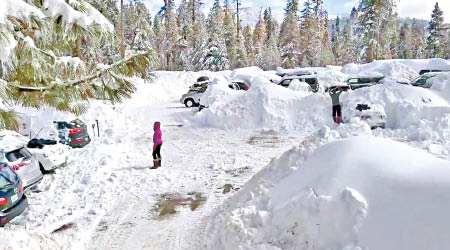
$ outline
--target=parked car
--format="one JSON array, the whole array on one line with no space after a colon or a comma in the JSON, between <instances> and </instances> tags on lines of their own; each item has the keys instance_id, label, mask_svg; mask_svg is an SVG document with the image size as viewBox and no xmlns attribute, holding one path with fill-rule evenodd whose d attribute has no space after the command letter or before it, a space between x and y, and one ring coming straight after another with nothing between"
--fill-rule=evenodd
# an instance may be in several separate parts
<instances>
[{"instance_id":1,"label":"parked car","mask_svg":"<svg viewBox=\"0 0 450 250\"><path fill-rule=\"evenodd\" d=\"M16 139L21 142L23 146L26 146L27 150L35 157L38 162L41 172L45 173L55 168L64 164L68 161L69 153L69 147L66 145L57 142L53 140L38 139L34 139L30 140L27 137L23 136L16 132L12 131L5 131L0 132L0 137L8 136Z\"/></svg>"},{"instance_id":2,"label":"parked car","mask_svg":"<svg viewBox=\"0 0 450 250\"><path fill-rule=\"evenodd\" d=\"M386 115L383 108L379 107L375 105L372 105L372 107L367 104L357 104L357 105L354 112L350 112L349 111L350 115L344 115L344 122L349 122L350 118L353 117L357 117L361 120L367 122L367 124L372 128L370 129L383 128L384 130L386 123Z\"/></svg>"},{"instance_id":3,"label":"parked car","mask_svg":"<svg viewBox=\"0 0 450 250\"><path fill-rule=\"evenodd\" d=\"M39 167L42 173L47 173L52 170L67 163L69 156L69 146L50 140L38 139L33 139L27 143L27 148L36 158L39 164Z\"/></svg>"},{"instance_id":4,"label":"parked car","mask_svg":"<svg viewBox=\"0 0 450 250\"><path fill-rule=\"evenodd\" d=\"M35 186L43 179L43 175L39 168L39 163L29 150L24 146L23 141L19 140L17 137L6 134L0 139L0 162L4 162L13 167L16 172L19 176L22 181L25 190L31 188Z\"/></svg>"},{"instance_id":5,"label":"parked car","mask_svg":"<svg viewBox=\"0 0 450 250\"><path fill-rule=\"evenodd\" d=\"M180 100L180 102L189 108L199 106L201 97L206 90L207 89L207 85L202 86L202 87L195 90L191 90L187 93L182 96Z\"/></svg>"},{"instance_id":6,"label":"parked car","mask_svg":"<svg viewBox=\"0 0 450 250\"><path fill-rule=\"evenodd\" d=\"M210 82L209 78L205 76L203 76L198 78L196 83L190 86L188 93L185 94L181 96L180 102L189 108L194 107L198 107L200 104L200 99L203 94L206 90Z\"/></svg>"},{"instance_id":7,"label":"parked car","mask_svg":"<svg viewBox=\"0 0 450 250\"><path fill-rule=\"evenodd\" d=\"M228 84L229 88L236 90L243 90L248 91L250 88L250 86L246 83L242 81L235 81L231 82L229 85Z\"/></svg>"},{"instance_id":8,"label":"parked car","mask_svg":"<svg viewBox=\"0 0 450 250\"><path fill-rule=\"evenodd\" d=\"M307 75L289 75L282 78L278 85L285 87L288 87L291 82L295 79L299 80L300 82L304 82L308 83L311 88L311 89L313 92L317 92L319 89L319 84L317 79L317 75L313 74L309 74Z\"/></svg>"},{"instance_id":9,"label":"parked car","mask_svg":"<svg viewBox=\"0 0 450 250\"><path fill-rule=\"evenodd\" d=\"M425 73L420 76L411 82L412 87L413 86L425 88L430 88L432 84L431 84L429 80L432 78L437 76L441 74L445 74L445 72L436 72L432 73Z\"/></svg>"},{"instance_id":10,"label":"parked car","mask_svg":"<svg viewBox=\"0 0 450 250\"><path fill-rule=\"evenodd\" d=\"M347 83L350 87L352 90L364 87L369 87L381 83L382 79L384 79L384 76L379 76L381 77L354 77L347 79Z\"/></svg>"},{"instance_id":11,"label":"parked car","mask_svg":"<svg viewBox=\"0 0 450 250\"><path fill-rule=\"evenodd\" d=\"M288 69L284 69L280 67L279 66L276 70L276 75L281 76L279 77L293 76L297 76L308 75L317 74L318 68L302 68Z\"/></svg>"},{"instance_id":12,"label":"parked car","mask_svg":"<svg viewBox=\"0 0 450 250\"><path fill-rule=\"evenodd\" d=\"M428 69L423 69L419 71L419 75L422 75L426 73L430 73L443 72L450 72L450 70L444 70Z\"/></svg>"},{"instance_id":13,"label":"parked car","mask_svg":"<svg viewBox=\"0 0 450 250\"><path fill-rule=\"evenodd\" d=\"M27 197L24 194L24 192L21 179L19 177L8 164L4 163L0 163L0 227L2 227L7 223L24 212L28 205Z\"/></svg>"},{"instance_id":14,"label":"parked car","mask_svg":"<svg viewBox=\"0 0 450 250\"><path fill-rule=\"evenodd\" d=\"M85 123L79 119L75 119L69 123L65 121L54 121L57 132L56 132L59 142L66 144L73 148L81 148L85 146L90 143L91 139L88 133L87 127Z\"/></svg>"}]
</instances>

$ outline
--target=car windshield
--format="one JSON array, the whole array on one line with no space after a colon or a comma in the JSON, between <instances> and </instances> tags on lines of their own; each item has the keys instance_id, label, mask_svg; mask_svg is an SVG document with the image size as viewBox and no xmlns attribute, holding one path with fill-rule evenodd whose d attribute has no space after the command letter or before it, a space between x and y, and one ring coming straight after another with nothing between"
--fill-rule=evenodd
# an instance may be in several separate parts
<instances>
[{"instance_id":1,"label":"car windshield","mask_svg":"<svg viewBox=\"0 0 450 250\"><path fill-rule=\"evenodd\" d=\"M288 86L292 80L290 79L285 79L287 80L284 80L279 84L283 86Z\"/></svg>"},{"instance_id":2,"label":"car windshield","mask_svg":"<svg viewBox=\"0 0 450 250\"><path fill-rule=\"evenodd\" d=\"M14 174L11 169L3 164L0 164L0 188L6 186L11 185L14 181Z\"/></svg>"},{"instance_id":3,"label":"car windshield","mask_svg":"<svg viewBox=\"0 0 450 250\"><path fill-rule=\"evenodd\" d=\"M6 159L7 157L8 161L13 162L18 160L22 158L25 160L31 159L31 155L26 149L22 147L22 148L6 153Z\"/></svg>"},{"instance_id":4,"label":"car windshield","mask_svg":"<svg viewBox=\"0 0 450 250\"><path fill-rule=\"evenodd\" d=\"M316 78L307 78L305 79L306 83L311 84L316 84L317 80Z\"/></svg>"}]
</instances>

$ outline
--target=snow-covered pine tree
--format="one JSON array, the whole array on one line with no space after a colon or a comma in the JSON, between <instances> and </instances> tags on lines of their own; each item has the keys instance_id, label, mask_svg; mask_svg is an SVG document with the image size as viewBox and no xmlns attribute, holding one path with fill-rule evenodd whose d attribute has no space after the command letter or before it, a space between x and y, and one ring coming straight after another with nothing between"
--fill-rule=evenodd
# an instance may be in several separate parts
<instances>
[{"instance_id":1,"label":"snow-covered pine tree","mask_svg":"<svg viewBox=\"0 0 450 250\"><path fill-rule=\"evenodd\" d=\"M123 9L124 13L124 34L125 44L127 48L136 51L141 51L150 49L152 47L150 42L153 38L153 33L151 25L151 17L149 12L146 6L142 0L134 0L124 5Z\"/></svg>"},{"instance_id":2,"label":"snow-covered pine tree","mask_svg":"<svg viewBox=\"0 0 450 250\"><path fill-rule=\"evenodd\" d=\"M161 20L164 25L164 30L165 38L162 45L164 53L164 57L162 63L167 70L177 70L176 54L175 47L179 37L175 10L176 8L174 0L165 0L165 4L163 12L161 14Z\"/></svg>"},{"instance_id":3,"label":"snow-covered pine tree","mask_svg":"<svg viewBox=\"0 0 450 250\"><path fill-rule=\"evenodd\" d=\"M281 64L280 57L280 52L277 44L278 39L279 29L277 21L273 18L271 8L269 8L264 11L264 15L263 19L266 27L265 31L265 38L263 47L261 67L265 70L273 70Z\"/></svg>"},{"instance_id":4,"label":"snow-covered pine tree","mask_svg":"<svg viewBox=\"0 0 450 250\"><path fill-rule=\"evenodd\" d=\"M257 22L253 31L253 45L255 57L255 65L261 68L263 68L265 63L263 58L263 54L266 36L266 25L262 16L262 9L261 9L259 14L259 18Z\"/></svg>"},{"instance_id":5,"label":"snow-covered pine tree","mask_svg":"<svg viewBox=\"0 0 450 250\"><path fill-rule=\"evenodd\" d=\"M412 53L413 52L412 45L411 25L407 22L406 21L402 26L400 31L399 42L399 47L398 49L399 53L398 58L403 59L409 59L413 58Z\"/></svg>"},{"instance_id":6,"label":"snow-covered pine tree","mask_svg":"<svg viewBox=\"0 0 450 250\"><path fill-rule=\"evenodd\" d=\"M199 65L199 69L206 70L218 71L222 70L229 69L229 64L226 46L225 41L222 34L223 30L223 11L219 0L215 0L211 9L209 13L206 25L207 28L208 38L203 47L202 53L199 58L198 65Z\"/></svg>"},{"instance_id":7,"label":"snow-covered pine tree","mask_svg":"<svg viewBox=\"0 0 450 250\"><path fill-rule=\"evenodd\" d=\"M165 28L161 21L160 15L155 15L153 23L153 30L154 36L152 44L153 49L158 57L158 61L160 62L164 62L165 60L164 46L165 34ZM165 64L160 63L159 65L159 69L164 69Z\"/></svg>"},{"instance_id":8,"label":"snow-covered pine tree","mask_svg":"<svg viewBox=\"0 0 450 250\"><path fill-rule=\"evenodd\" d=\"M347 19L343 29L341 48L342 53L339 54L342 56L339 60L343 63L341 64L344 65L348 63L355 62L359 57L358 51L359 52L355 39L354 41L352 30L353 32L352 24L354 21L350 18L348 19Z\"/></svg>"},{"instance_id":9,"label":"snow-covered pine tree","mask_svg":"<svg viewBox=\"0 0 450 250\"><path fill-rule=\"evenodd\" d=\"M300 53L299 29L298 6L298 0L287 0L287 4L285 10L285 15L283 21L281 25L280 34L281 65L286 68L291 68L295 67L299 63L297 59Z\"/></svg>"},{"instance_id":10,"label":"snow-covered pine tree","mask_svg":"<svg viewBox=\"0 0 450 250\"><path fill-rule=\"evenodd\" d=\"M340 19L338 15L335 22L332 26L331 39L331 45L332 51L335 61L336 65L342 65L342 52L341 48L342 46L341 41L342 43L342 37L340 23Z\"/></svg>"},{"instance_id":11,"label":"snow-covered pine tree","mask_svg":"<svg viewBox=\"0 0 450 250\"><path fill-rule=\"evenodd\" d=\"M255 59L256 55L255 50L253 44L253 35L252 28L248 25L246 25L243 30L242 32L244 45L245 47L246 53L246 57L248 61L247 65L255 65Z\"/></svg>"},{"instance_id":12,"label":"snow-covered pine tree","mask_svg":"<svg viewBox=\"0 0 450 250\"><path fill-rule=\"evenodd\" d=\"M329 57L331 52L328 46L328 17L327 12L322 8L323 4L322 0L312 0L314 1L306 0L304 6L302 13L301 22L300 36L302 51L300 58L302 66L317 66L329 63L331 63L332 58Z\"/></svg>"},{"instance_id":13,"label":"snow-covered pine tree","mask_svg":"<svg viewBox=\"0 0 450 250\"><path fill-rule=\"evenodd\" d=\"M356 14L358 18L358 40L360 43L359 47L366 62L370 62L375 59L392 58L392 49L397 42L396 38L398 33L397 21L396 4L397 0L362 0Z\"/></svg>"},{"instance_id":14,"label":"snow-covered pine tree","mask_svg":"<svg viewBox=\"0 0 450 250\"><path fill-rule=\"evenodd\" d=\"M123 59L108 65L100 48L104 42L114 43L115 38L114 27L105 17L86 1L80 0L73 0L68 2L61 0L24 1L20 0L1 0L0 7L3 11L0 15L0 61L1 97L3 105L18 104L23 106L40 108L46 106L73 112L79 114L85 110L86 101L92 98L99 98L119 102L124 98L128 98L135 89L134 85L127 78L133 76L147 77L148 66L157 63L151 50L136 54L129 54ZM9 127L14 125L14 113L4 107L0 113L0 126Z\"/></svg>"},{"instance_id":15,"label":"snow-covered pine tree","mask_svg":"<svg viewBox=\"0 0 450 250\"><path fill-rule=\"evenodd\" d=\"M412 22L411 28L412 32L411 34L412 38L412 57L413 59L417 59L424 58L425 54L425 48L426 46L424 38L424 29L422 29L419 25L417 21L417 19L413 19Z\"/></svg>"},{"instance_id":16,"label":"snow-covered pine tree","mask_svg":"<svg viewBox=\"0 0 450 250\"><path fill-rule=\"evenodd\" d=\"M431 17L428 28L427 29L428 33L426 43L427 41L427 45L426 49L427 51L428 57L443 57L445 52L445 44L443 30L442 28L444 20L443 16L443 12L436 1Z\"/></svg>"}]
</instances>

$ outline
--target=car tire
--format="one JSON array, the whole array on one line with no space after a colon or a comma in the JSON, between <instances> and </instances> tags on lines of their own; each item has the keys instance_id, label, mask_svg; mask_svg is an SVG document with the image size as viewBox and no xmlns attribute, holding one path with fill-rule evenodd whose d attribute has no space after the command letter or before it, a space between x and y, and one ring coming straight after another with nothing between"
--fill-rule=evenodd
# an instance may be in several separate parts
<instances>
[{"instance_id":1,"label":"car tire","mask_svg":"<svg viewBox=\"0 0 450 250\"><path fill-rule=\"evenodd\" d=\"M186 99L184 102L185 106L188 108L194 107L196 105L193 99Z\"/></svg>"}]
</instances>

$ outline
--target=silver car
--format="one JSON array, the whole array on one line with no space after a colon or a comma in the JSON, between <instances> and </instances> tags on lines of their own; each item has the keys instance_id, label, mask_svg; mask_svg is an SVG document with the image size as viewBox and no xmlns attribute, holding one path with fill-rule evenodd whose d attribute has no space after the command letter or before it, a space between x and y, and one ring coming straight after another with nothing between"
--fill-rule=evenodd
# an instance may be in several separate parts
<instances>
[{"instance_id":1,"label":"silver car","mask_svg":"<svg viewBox=\"0 0 450 250\"><path fill-rule=\"evenodd\" d=\"M206 90L208 86L207 84L204 85L198 88L192 88L185 94L181 97L180 102L189 108L194 107L196 107L200 105L200 100L203 94Z\"/></svg>"},{"instance_id":2,"label":"silver car","mask_svg":"<svg viewBox=\"0 0 450 250\"><path fill-rule=\"evenodd\" d=\"M37 161L30 151L19 141L13 137L5 136L0 141L0 161L6 162L9 165L15 170L19 177L22 181L24 189L25 190L35 186L43 179L43 175L39 168L39 165Z\"/></svg>"}]
</instances>

